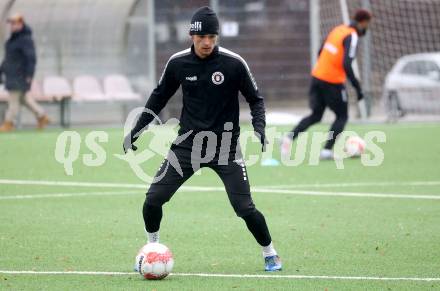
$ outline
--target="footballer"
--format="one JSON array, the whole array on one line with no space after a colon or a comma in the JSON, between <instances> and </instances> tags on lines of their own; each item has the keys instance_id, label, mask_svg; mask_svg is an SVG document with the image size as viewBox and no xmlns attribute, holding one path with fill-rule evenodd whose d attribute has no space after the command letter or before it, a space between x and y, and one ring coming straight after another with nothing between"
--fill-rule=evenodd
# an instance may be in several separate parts
<instances>
[{"instance_id":1,"label":"footballer","mask_svg":"<svg viewBox=\"0 0 440 291\"><path fill-rule=\"evenodd\" d=\"M215 12L208 7L201 7L192 16L189 34L193 43L191 47L173 55L168 61L157 86L152 93L134 127L124 140L124 152L129 149L136 150L135 142L141 133L162 109L181 85L183 94L183 108L181 113L179 135L171 146L168 156L156 174L155 179L147 192L143 208L143 216L149 243L159 242L159 230L163 214L162 207L168 201L184 182L192 176L198 168L207 167L215 171L224 184L230 202L236 214L244 220L249 230L261 247L265 263L265 271L277 271L282 269L281 261L273 245L271 236L264 216L255 206L251 197L249 179L238 141L240 133L239 122L239 91L244 96L251 110L253 128L261 142L263 151L266 143L265 132L265 108L263 99L258 90L257 85L245 60L239 55L217 45L219 30L219 21ZM205 132L215 135L214 139L198 138ZM209 161L205 161L208 156L212 157Z\"/></svg>"}]
</instances>

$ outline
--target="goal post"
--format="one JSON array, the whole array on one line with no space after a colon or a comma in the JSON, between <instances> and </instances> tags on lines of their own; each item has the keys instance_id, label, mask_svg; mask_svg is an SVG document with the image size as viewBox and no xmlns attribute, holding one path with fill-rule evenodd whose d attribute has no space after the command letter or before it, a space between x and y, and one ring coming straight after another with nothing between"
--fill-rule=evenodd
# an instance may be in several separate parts
<instances>
[{"instance_id":1,"label":"goal post","mask_svg":"<svg viewBox=\"0 0 440 291\"><path fill-rule=\"evenodd\" d=\"M321 34L323 24L321 21L321 15L327 13L324 11L321 12L321 0L310 0L310 29L311 51L311 62L312 66L315 64L321 44L328 33L332 26L323 27L327 34ZM365 120L371 111L371 102L370 98L371 94L370 89L370 83L369 79L370 75L370 71L362 70L362 78L361 76L357 59L355 59L353 63L353 70L356 77L362 81L363 89L365 93L365 101L366 109L363 103L358 109L358 113L362 120ZM335 24L333 27L340 23L349 24L350 22L350 17L347 0L339 0L334 3L339 7L333 7L333 9L339 9L338 13L339 23ZM362 56L367 60L362 63L369 63L369 45L366 43L371 40L367 38L363 45L362 49L363 51ZM369 0L363 0L363 8L369 8ZM367 65L365 68L371 67Z\"/></svg>"}]
</instances>

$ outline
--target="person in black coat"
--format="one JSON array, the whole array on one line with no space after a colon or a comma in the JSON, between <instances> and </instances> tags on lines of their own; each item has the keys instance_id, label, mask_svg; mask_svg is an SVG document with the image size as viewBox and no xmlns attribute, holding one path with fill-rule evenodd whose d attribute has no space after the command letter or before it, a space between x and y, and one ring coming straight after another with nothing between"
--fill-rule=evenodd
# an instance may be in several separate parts
<instances>
[{"instance_id":1,"label":"person in black coat","mask_svg":"<svg viewBox=\"0 0 440 291\"><path fill-rule=\"evenodd\" d=\"M0 128L0 132L10 131L14 129L14 121L19 110L20 104L23 104L31 110L36 116L38 123L38 128L43 128L50 122L43 109L35 102L30 95L26 93L30 90L35 71L36 63L36 55L34 43L32 36L32 30L25 22L23 16L19 14L16 14L7 19L10 26L11 34L5 45L5 56L0 68L0 81L5 83L5 86L9 93L8 108L3 125Z\"/></svg>"}]
</instances>

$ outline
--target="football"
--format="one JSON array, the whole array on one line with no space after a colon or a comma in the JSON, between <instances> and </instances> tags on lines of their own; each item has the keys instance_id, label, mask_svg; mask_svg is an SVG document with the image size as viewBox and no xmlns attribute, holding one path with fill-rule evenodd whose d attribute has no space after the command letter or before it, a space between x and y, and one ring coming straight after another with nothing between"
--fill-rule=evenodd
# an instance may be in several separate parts
<instances>
[{"instance_id":1,"label":"football","mask_svg":"<svg viewBox=\"0 0 440 291\"><path fill-rule=\"evenodd\" d=\"M165 278L172 270L174 263L173 256L169 248L162 244L158 243L150 243L143 246L139 251L136 257L136 263L137 269L143 278L151 280L159 280Z\"/></svg>"},{"instance_id":2,"label":"football","mask_svg":"<svg viewBox=\"0 0 440 291\"><path fill-rule=\"evenodd\" d=\"M358 136L350 136L346 141L344 150L348 157L358 157L362 155L365 151L366 145L365 141L360 137Z\"/></svg>"}]
</instances>

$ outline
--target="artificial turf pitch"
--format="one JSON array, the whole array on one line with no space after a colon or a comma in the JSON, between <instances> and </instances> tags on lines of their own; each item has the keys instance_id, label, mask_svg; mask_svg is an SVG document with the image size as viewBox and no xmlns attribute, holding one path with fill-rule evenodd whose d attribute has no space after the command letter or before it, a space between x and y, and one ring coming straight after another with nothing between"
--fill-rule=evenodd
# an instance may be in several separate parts
<instances>
[{"instance_id":1,"label":"artificial turf pitch","mask_svg":"<svg viewBox=\"0 0 440 291\"><path fill-rule=\"evenodd\" d=\"M107 154L105 163L98 167L84 166L82 154L90 153L84 142L85 136L94 129L79 129L82 139L80 156L73 164L73 176L66 175L62 165L55 160L54 153L57 138L61 131L53 129L44 132L24 131L0 135L0 290L401 290L440 290L440 124L401 124L352 126L348 128L362 134L371 130L380 130L386 133L387 141L380 145L386 155L383 164L377 167L363 167L358 159L346 159L344 170L337 170L334 162L321 162L318 166L302 165L295 167L263 167L258 164L247 168L256 205L265 215L276 247L283 261L283 270L268 277L244 277L240 275L265 275L260 248L247 230L243 221L235 216L219 178L209 169L202 170L202 175L195 175L184 186L198 186L182 188L164 208L164 217L161 227L161 241L173 250L175 261L174 274L161 281L145 281L136 273L131 274L136 252L145 242L141 212L146 187L125 162L112 155L121 153L122 129L99 129L108 133L108 142L101 144ZM163 158L155 156L143 164L144 171L153 175ZM112 275L67 273L72 271L119 272ZM150 138L148 134L139 140L140 151L147 146ZM258 154L259 144L248 144L248 153ZM4 271L36 271L36 274L13 274ZM60 271L64 274L37 273L44 271ZM231 273L234 277L213 276ZM204 273L205 277L190 275ZM321 131L327 127L314 127Z\"/></svg>"}]
</instances>

